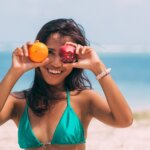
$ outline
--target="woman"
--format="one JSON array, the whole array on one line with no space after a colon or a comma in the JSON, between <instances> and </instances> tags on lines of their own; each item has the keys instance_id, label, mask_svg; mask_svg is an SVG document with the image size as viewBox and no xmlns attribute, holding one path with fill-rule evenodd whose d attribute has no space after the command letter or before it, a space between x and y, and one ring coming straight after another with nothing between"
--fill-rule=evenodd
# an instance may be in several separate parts
<instances>
[{"instance_id":1,"label":"woman","mask_svg":"<svg viewBox=\"0 0 150 150\"><path fill-rule=\"evenodd\" d=\"M126 127L132 124L132 114L130 109L124 98L110 74L110 69L107 69L94 50L90 47L89 47L82 28L71 19L57 19L49 22L42 27L35 39L46 44L49 49L49 56L42 63L36 63L29 60L28 53L28 49L33 43L29 42L21 47L14 50L12 60L12 65L4 78L0 84L0 123L1 125L11 118L14 121L18 128L18 142L21 148L29 150L39 150L43 149L52 150L85 150L85 146L88 126L93 117L106 124L116 127ZM11 93L11 91L16 82L23 74L31 69L35 69L35 76L33 84L31 88L20 92ZM60 48L64 45L73 45L76 49L77 60L72 63L64 63L60 55ZM94 73L105 94L106 99L92 89L90 82L83 72L84 69L88 69Z\"/></svg>"}]
</instances>

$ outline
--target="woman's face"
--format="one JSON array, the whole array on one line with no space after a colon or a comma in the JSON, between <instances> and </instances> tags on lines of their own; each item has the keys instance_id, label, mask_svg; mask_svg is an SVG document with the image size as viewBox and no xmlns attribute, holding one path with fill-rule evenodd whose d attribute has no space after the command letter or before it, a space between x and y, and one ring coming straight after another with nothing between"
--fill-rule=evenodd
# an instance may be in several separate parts
<instances>
[{"instance_id":1,"label":"woman's face","mask_svg":"<svg viewBox=\"0 0 150 150\"><path fill-rule=\"evenodd\" d=\"M64 67L60 57L59 54L60 47L66 43L67 42L75 42L70 38L72 37L66 36L62 36L58 33L53 33L48 39L46 43L49 49L49 55L50 61L47 65L40 67L41 73L44 79L49 85L56 86L57 88L64 89L64 79L71 73L72 69L73 68L68 67Z\"/></svg>"}]
</instances>

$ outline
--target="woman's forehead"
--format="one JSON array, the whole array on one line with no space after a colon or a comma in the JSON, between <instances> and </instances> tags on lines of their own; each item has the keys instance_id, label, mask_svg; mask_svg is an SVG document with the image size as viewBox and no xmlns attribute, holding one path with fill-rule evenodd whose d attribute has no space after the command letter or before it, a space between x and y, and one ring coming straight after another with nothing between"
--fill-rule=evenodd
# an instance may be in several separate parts
<instances>
[{"instance_id":1,"label":"woman's forehead","mask_svg":"<svg viewBox=\"0 0 150 150\"><path fill-rule=\"evenodd\" d=\"M53 35L52 33L48 39L47 38L47 43L45 43L49 46L47 47L57 45L58 46L59 44L59 46L63 45L67 42L74 42L70 36L65 36L61 35L58 33L53 33Z\"/></svg>"}]
</instances>

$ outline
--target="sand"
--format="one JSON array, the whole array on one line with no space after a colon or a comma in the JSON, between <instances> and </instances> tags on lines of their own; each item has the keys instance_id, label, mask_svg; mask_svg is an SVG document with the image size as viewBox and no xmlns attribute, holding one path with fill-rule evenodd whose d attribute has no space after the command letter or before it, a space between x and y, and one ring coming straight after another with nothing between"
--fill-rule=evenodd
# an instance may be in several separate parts
<instances>
[{"instance_id":1,"label":"sand","mask_svg":"<svg viewBox=\"0 0 150 150\"><path fill-rule=\"evenodd\" d=\"M134 115L135 117L133 124L129 127L125 128L114 128L104 124L94 119L92 121L90 124L88 132L87 144L86 149L89 150L150 150L150 119L149 115L145 115L145 113L138 113ZM18 145L17 142L17 128L13 122L12 121L8 121L8 122L1 126L0 127L0 150L20 150Z\"/></svg>"}]
</instances>

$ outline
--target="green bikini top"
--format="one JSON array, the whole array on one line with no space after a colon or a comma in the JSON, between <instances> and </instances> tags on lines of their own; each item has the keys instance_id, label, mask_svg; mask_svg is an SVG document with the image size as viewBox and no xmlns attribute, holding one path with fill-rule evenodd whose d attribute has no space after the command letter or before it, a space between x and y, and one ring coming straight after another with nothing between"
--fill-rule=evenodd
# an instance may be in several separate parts
<instances>
[{"instance_id":1,"label":"green bikini top","mask_svg":"<svg viewBox=\"0 0 150 150\"><path fill-rule=\"evenodd\" d=\"M37 138L32 130L28 114L28 105L26 105L25 109L21 117L18 127L18 141L20 148L30 148L43 147L47 144L63 144L67 145L74 144L78 144L85 143L84 131L83 126L77 115L74 111L70 104L70 95L68 89L67 92L67 105L56 127L52 140L45 144L40 142Z\"/></svg>"}]
</instances>

